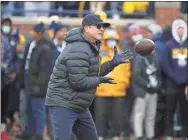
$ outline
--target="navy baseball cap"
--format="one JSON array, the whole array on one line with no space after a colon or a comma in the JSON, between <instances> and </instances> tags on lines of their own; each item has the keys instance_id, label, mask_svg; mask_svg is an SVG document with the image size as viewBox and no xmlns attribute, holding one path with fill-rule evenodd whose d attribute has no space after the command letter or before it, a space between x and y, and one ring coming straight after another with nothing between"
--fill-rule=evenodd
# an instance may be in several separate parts
<instances>
[{"instance_id":1,"label":"navy baseball cap","mask_svg":"<svg viewBox=\"0 0 188 140\"><path fill-rule=\"evenodd\" d=\"M54 29L55 31L55 27L56 29L58 22L57 24L54 20L47 28L48 29Z\"/></svg>"},{"instance_id":2,"label":"navy baseball cap","mask_svg":"<svg viewBox=\"0 0 188 140\"><path fill-rule=\"evenodd\" d=\"M38 24L35 24L32 29L37 32L44 32L45 30L45 25L42 23Z\"/></svg>"},{"instance_id":3,"label":"navy baseball cap","mask_svg":"<svg viewBox=\"0 0 188 140\"><path fill-rule=\"evenodd\" d=\"M112 24L105 22L104 22L101 20L99 15L95 14L89 14L85 16L82 21L82 27L89 25L103 25L103 27L108 27Z\"/></svg>"}]
</instances>

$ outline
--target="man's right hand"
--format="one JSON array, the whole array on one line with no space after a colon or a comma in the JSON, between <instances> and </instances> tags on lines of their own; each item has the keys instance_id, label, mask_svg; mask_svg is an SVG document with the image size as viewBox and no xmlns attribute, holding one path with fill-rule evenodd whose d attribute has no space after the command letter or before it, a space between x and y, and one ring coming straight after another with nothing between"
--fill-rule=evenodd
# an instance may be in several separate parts
<instances>
[{"instance_id":1,"label":"man's right hand","mask_svg":"<svg viewBox=\"0 0 188 140\"><path fill-rule=\"evenodd\" d=\"M99 77L100 81L100 83L104 83L113 84L118 84L112 80L114 80L114 79L107 77Z\"/></svg>"},{"instance_id":2,"label":"man's right hand","mask_svg":"<svg viewBox=\"0 0 188 140\"><path fill-rule=\"evenodd\" d=\"M133 56L134 54L128 50L124 51L126 52L118 53L117 48L118 47L114 46L114 54L113 61L115 66L118 66L119 64L128 63L130 62L128 60L133 58Z\"/></svg>"}]
</instances>

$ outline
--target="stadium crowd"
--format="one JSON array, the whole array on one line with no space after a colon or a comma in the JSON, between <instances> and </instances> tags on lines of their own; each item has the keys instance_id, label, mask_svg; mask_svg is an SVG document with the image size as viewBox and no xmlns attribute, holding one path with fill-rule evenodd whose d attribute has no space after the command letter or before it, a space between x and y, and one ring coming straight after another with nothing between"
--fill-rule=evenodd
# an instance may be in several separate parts
<instances>
[{"instance_id":1,"label":"stadium crowd","mask_svg":"<svg viewBox=\"0 0 188 140\"><path fill-rule=\"evenodd\" d=\"M142 26L134 23L130 23L120 30L114 26L106 28L102 39L100 50L100 62L101 64L113 58L114 50L115 45L120 53L128 49L134 53L134 58L127 63L120 65L106 76L114 79L118 83L114 85L106 84L102 84L97 88L96 97L90 108L93 117L96 124L99 140L104 140L109 138L115 140L124 140L125 138L141 140L145 139L152 140L164 137L170 140L176 137L185 140L188 138L188 86L187 61L188 57L187 48L187 23L182 19L177 19L170 25L168 25L164 28L157 24L153 24ZM4 17L1 21L1 91L2 126L1 138L4 140L32 140L53 139L52 131L48 109L45 105L46 90L49 78L53 70L56 60L66 46L65 38L69 32L70 27L62 23L59 16L48 13L49 18L39 17L36 23L28 34L23 34L18 29L14 27L11 18ZM137 42L144 38L152 39L155 44L155 50L150 56L141 56L136 53L134 47ZM97 13L103 21L107 20L108 15L101 11ZM71 6L74 10L75 3L68 2L64 8ZM95 11L97 3L93 2L92 6L90 6L91 10ZM35 2L25 2L25 8L28 8L26 3L33 3L33 7L37 8L42 6L35 6ZM130 7L131 3L123 2L124 7ZM54 3L54 7L58 9L61 5ZM99 10L103 10L103 4L100 3ZM21 7L18 1L13 4ZM10 6L8 3L4 2L4 6ZM117 2L114 11L118 10ZM73 133L71 140L76 139ZM132 8L129 12L135 12ZM17 16L24 16L17 13ZM41 16L39 15L29 15L32 16ZM145 5L150 4L147 1ZM117 16L115 12L114 16Z\"/></svg>"},{"instance_id":2,"label":"stadium crowd","mask_svg":"<svg viewBox=\"0 0 188 140\"><path fill-rule=\"evenodd\" d=\"M31 17L36 16L34 17L41 16L48 16L57 15L65 17L65 16L76 17L80 17L86 14L89 12L101 11L106 10L104 11L110 11L107 13L108 17L118 18L123 16L125 14L144 13L142 14L154 16L153 15L151 15L154 14L153 8L154 10L154 2L103 2L93 2L85 1L81 2L77 1L73 1L73 2L69 1L59 2L60 1L52 2L10 2L6 1L8 2L2 2L2 16L24 16ZM86 11L86 13L84 12L82 11ZM121 12L122 14L119 13Z\"/></svg>"}]
</instances>

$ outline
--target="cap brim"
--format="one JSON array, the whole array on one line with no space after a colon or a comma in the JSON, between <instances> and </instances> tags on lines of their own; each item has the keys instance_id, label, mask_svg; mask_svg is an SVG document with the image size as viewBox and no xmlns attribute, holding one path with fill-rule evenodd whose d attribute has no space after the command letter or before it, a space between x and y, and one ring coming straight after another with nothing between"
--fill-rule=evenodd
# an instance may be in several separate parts
<instances>
[{"instance_id":1,"label":"cap brim","mask_svg":"<svg viewBox=\"0 0 188 140\"><path fill-rule=\"evenodd\" d=\"M112 24L105 22L101 22L97 24L101 24L105 27L108 27Z\"/></svg>"}]
</instances>

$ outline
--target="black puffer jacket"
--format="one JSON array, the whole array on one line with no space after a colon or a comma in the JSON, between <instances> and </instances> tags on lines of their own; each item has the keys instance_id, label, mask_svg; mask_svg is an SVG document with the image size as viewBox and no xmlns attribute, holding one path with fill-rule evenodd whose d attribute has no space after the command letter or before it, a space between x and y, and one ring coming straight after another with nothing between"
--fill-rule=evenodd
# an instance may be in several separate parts
<instances>
[{"instance_id":1,"label":"black puffer jacket","mask_svg":"<svg viewBox=\"0 0 188 140\"><path fill-rule=\"evenodd\" d=\"M53 67L52 62L53 47L54 47L52 42L44 37L43 37L38 41L36 43L36 47L33 49L29 63L28 76L28 87L25 87L27 93L32 95L35 96L45 97L46 95L47 88L49 79L52 72Z\"/></svg>"},{"instance_id":2,"label":"black puffer jacket","mask_svg":"<svg viewBox=\"0 0 188 140\"><path fill-rule=\"evenodd\" d=\"M24 55L24 59L21 66L20 78L21 84L21 88L24 88L25 92L33 96L41 97L45 97L46 95L47 88L49 79L52 72L53 67L52 60L53 49L54 47L53 42L51 41L44 35L41 39L36 42L36 45L33 49L29 63L28 76L27 81L24 77L25 66L29 48L30 44L26 48L25 54ZM28 86L24 87L24 82L28 83L26 85Z\"/></svg>"},{"instance_id":3,"label":"black puffer jacket","mask_svg":"<svg viewBox=\"0 0 188 140\"><path fill-rule=\"evenodd\" d=\"M103 76L109 73L114 67L113 62L109 61L104 64L99 68L99 47L93 45L81 31L81 29L72 29L68 34L65 40L67 43L67 45L56 61L48 86L47 94L46 99L46 106L59 106L69 108L77 112L85 111L91 104L94 98L96 90L96 87L100 84L99 75Z\"/></svg>"}]
</instances>

